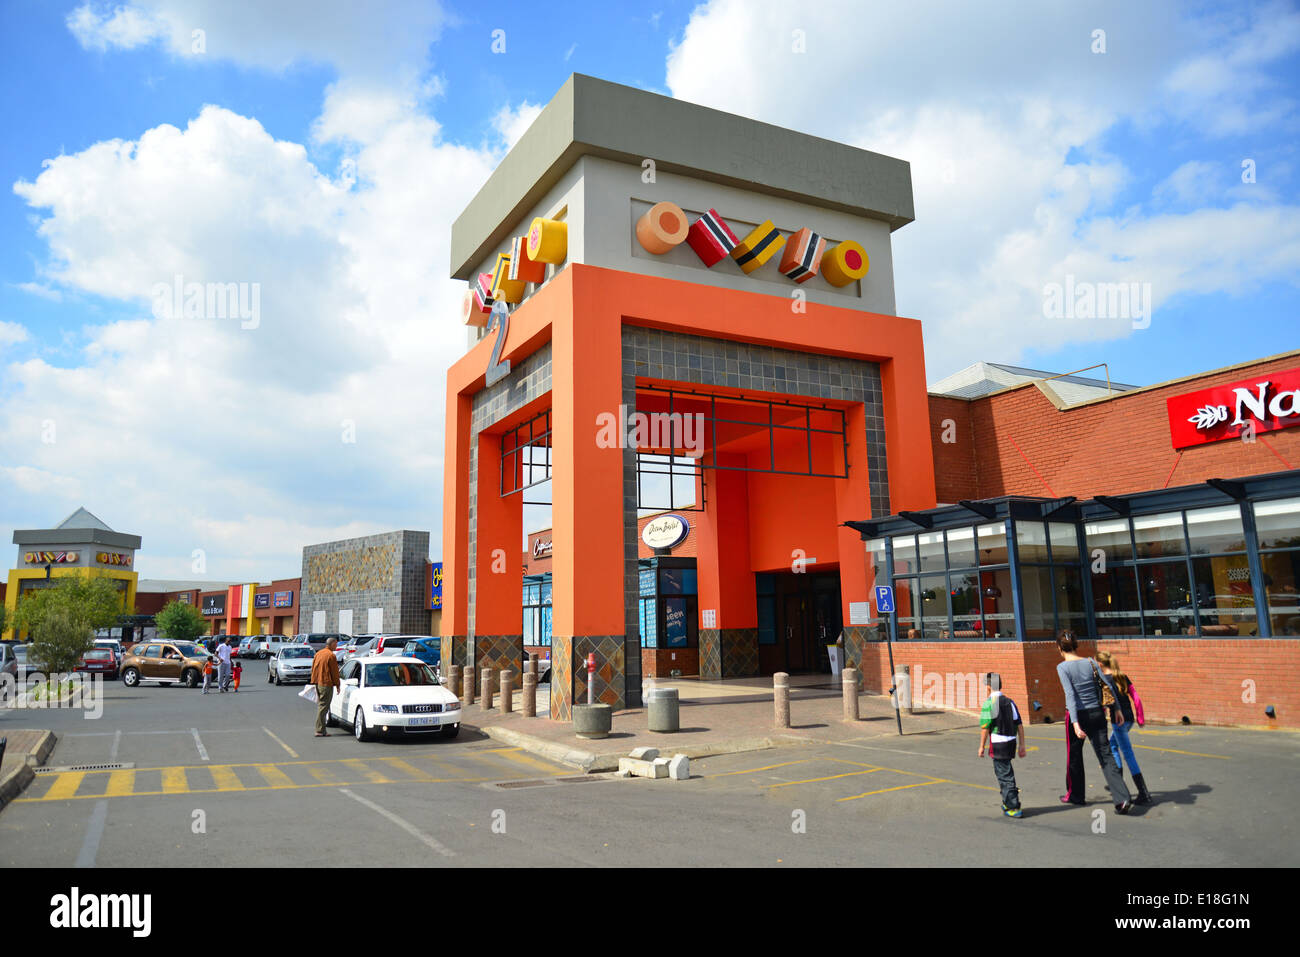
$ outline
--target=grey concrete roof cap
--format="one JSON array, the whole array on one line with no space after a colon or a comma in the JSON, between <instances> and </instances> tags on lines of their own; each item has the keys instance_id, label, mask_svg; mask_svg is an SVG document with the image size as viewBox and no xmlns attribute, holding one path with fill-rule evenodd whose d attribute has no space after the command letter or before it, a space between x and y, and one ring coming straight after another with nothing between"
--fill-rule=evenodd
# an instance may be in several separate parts
<instances>
[{"instance_id":1,"label":"grey concrete roof cap","mask_svg":"<svg viewBox=\"0 0 1300 957\"><path fill-rule=\"evenodd\" d=\"M579 74L572 74L458 217L452 228L451 277L468 280L472 269L515 228L517 221L585 154L641 165L645 158L654 159L657 169L884 221L894 230L914 220L910 165L906 161L638 89Z\"/></svg>"}]
</instances>

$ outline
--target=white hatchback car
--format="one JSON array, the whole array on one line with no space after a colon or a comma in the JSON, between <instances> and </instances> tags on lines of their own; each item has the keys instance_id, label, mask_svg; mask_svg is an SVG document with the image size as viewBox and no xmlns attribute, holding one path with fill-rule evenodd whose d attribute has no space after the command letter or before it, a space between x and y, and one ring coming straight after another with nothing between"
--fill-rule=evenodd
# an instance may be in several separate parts
<instances>
[{"instance_id":1,"label":"white hatchback car","mask_svg":"<svg viewBox=\"0 0 1300 957\"><path fill-rule=\"evenodd\" d=\"M344 662L340 675L340 689L331 699L328 716L330 723L351 726L357 739L366 742L374 733L413 734L440 733L443 738L453 738L458 734L461 717L461 705L458 697L440 684L435 670L416 658L388 655L357 657Z\"/></svg>"}]
</instances>

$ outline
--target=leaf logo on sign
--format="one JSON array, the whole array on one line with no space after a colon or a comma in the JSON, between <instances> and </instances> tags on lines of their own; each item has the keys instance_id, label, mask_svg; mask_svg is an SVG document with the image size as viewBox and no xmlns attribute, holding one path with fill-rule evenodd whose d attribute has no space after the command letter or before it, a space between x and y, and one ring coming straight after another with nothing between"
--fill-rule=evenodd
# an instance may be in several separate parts
<instances>
[{"instance_id":1,"label":"leaf logo on sign","mask_svg":"<svg viewBox=\"0 0 1300 957\"><path fill-rule=\"evenodd\" d=\"M1195 425L1197 429L1203 430L1212 427L1218 423L1228 421L1228 411L1226 405L1206 405L1196 411L1187 421Z\"/></svg>"}]
</instances>

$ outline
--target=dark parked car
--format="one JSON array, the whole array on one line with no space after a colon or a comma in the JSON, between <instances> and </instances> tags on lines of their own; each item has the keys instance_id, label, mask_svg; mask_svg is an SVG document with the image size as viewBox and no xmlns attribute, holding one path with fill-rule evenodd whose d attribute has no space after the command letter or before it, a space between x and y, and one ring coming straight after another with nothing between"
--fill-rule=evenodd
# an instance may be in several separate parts
<instances>
[{"instance_id":1,"label":"dark parked car","mask_svg":"<svg viewBox=\"0 0 1300 957\"><path fill-rule=\"evenodd\" d=\"M83 654L74 671L95 674L102 674L106 678L114 680L118 678L120 670L120 660L112 647L102 646L90 649Z\"/></svg>"}]
</instances>

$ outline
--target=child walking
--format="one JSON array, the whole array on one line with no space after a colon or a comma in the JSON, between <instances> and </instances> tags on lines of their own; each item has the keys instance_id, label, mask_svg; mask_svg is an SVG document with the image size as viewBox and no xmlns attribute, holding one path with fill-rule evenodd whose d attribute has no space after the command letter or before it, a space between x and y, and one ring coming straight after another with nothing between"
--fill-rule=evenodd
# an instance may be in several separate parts
<instances>
[{"instance_id":1,"label":"child walking","mask_svg":"<svg viewBox=\"0 0 1300 957\"><path fill-rule=\"evenodd\" d=\"M1139 805L1151 804L1152 798L1147 789L1128 735L1135 723L1139 726L1144 725L1144 717L1141 701L1129 677L1121 671L1117 657L1108 652L1097 652L1096 658L1103 674L1111 678L1119 697L1114 703L1118 706L1123 722L1116 722L1112 716L1112 733L1109 740L1111 751L1122 773L1124 761L1128 762L1129 769L1138 792L1134 800ZM1113 694L1107 694L1103 697L1115 698ZM1109 705L1113 702L1104 700L1104 704Z\"/></svg>"},{"instance_id":2,"label":"child walking","mask_svg":"<svg viewBox=\"0 0 1300 957\"><path fill-rule=\"evenodd\" d=\"M212 683L215 669L214 666L214 660L210 655L204 664L202 694L207 694Z\"/></svg>"},{"instance_id":3,"label":"child walking","mask_svg":"<svg viewBox=\"0 0 1300 957\"><path fill-rule=\"evenodd\" d=\"M233 685L234 692L237 693L239 689L242 673L242 663L237 660L232 663Z\"/></svg>"},{"instance_id":4,"label":"child walking","mask_svg":"<svg viewBox=\"0 0 1300 957\"><path fill-rule=\"evenodd\" d=\"M1002 692L1000 675L990 672L986 677L987 697L982 707L980 724L981 728L979 756L983 757L987 748L992 759L996 778L1000 786L1003 812L1007 817L1022 818L1022 810L1012 764L1013 758L1017 755L1022 758L1026 757L1024 730L1019 712L1013 700Z\"/></svg>"}]
</instances>

